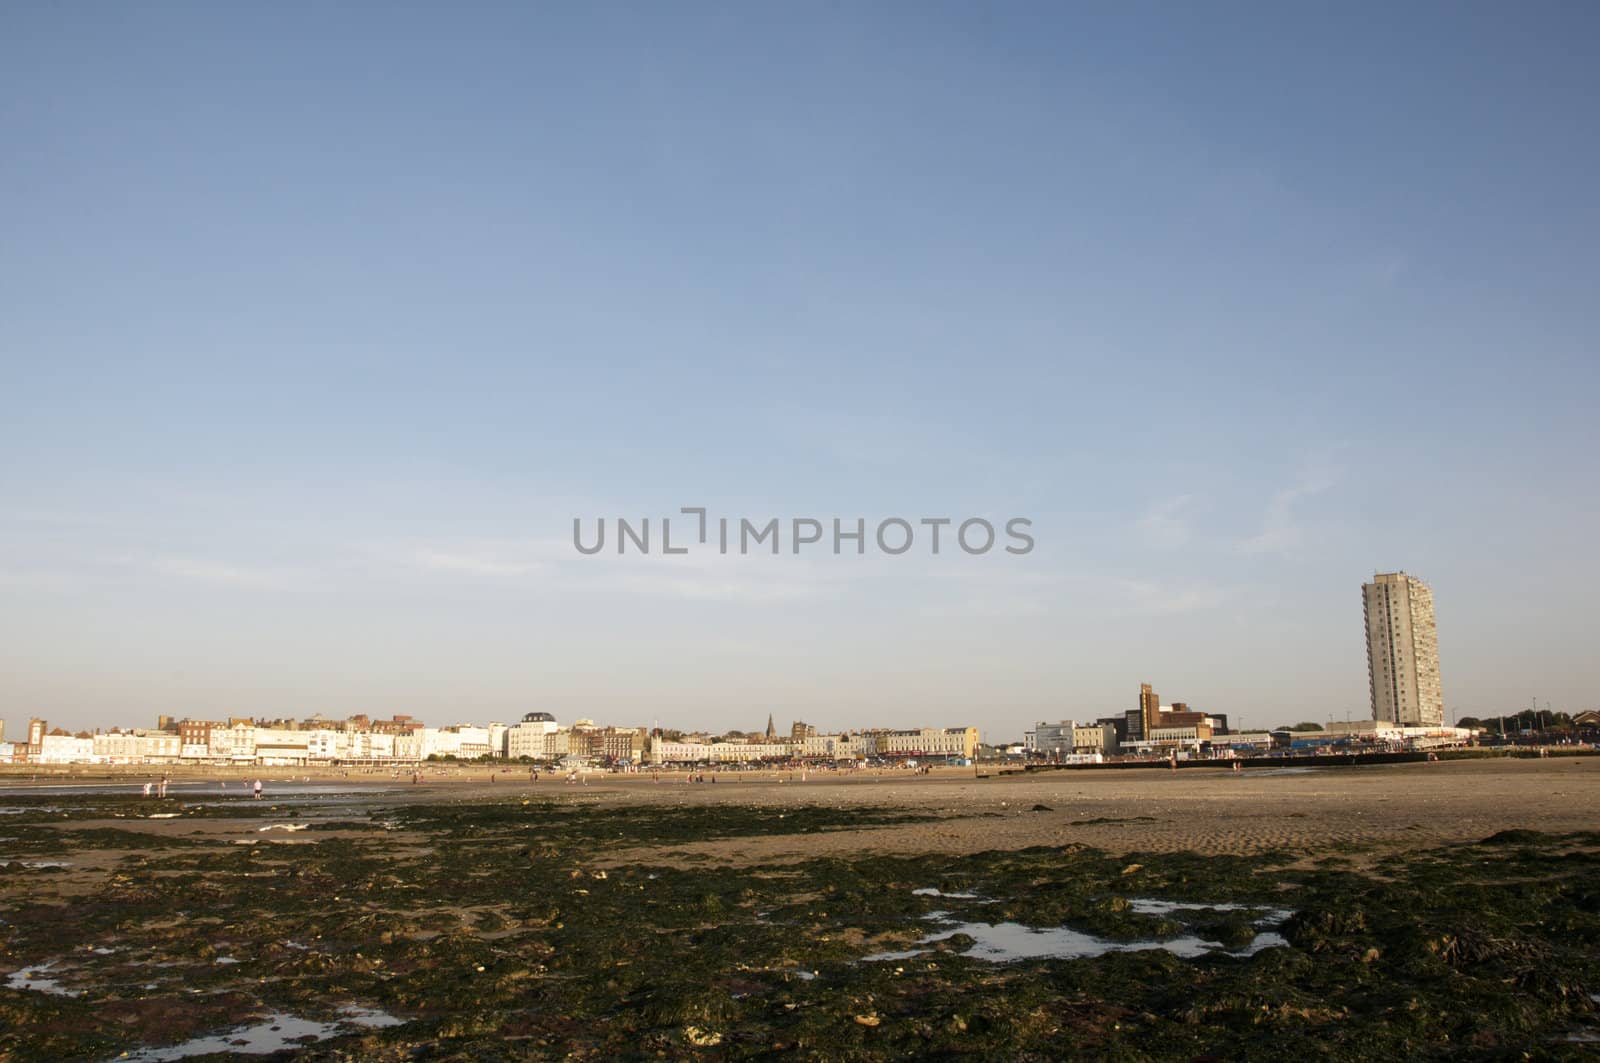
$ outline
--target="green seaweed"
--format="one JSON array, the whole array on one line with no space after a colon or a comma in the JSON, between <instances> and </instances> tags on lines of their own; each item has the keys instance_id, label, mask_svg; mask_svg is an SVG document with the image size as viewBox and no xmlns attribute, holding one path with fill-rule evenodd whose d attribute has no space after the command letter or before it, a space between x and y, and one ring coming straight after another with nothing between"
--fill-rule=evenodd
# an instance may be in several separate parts
<instances>
[{"instance_id":1,"label":"green seaweed","mask_svg":"<svg viewBox=\"0 0 1600 1063\"><path fill-rule=\"evenodd\" d=\"M1113 856L1079 845L955 855L826 857L751 868L668 859L670 846L705 840L777 837L921 820L929 813L898 808L598 807L563 797L382 805L365 821L345 806L287 844L238 845L212 839L73 825L106 816L107 802L84 802L44 823L7 824L8 852L113 856L92 894L55 894L63 875L0 873L0 940L8 969L45 964L75 999L0 987L0 1057L95 1058L226 1028L265 1008L325 1019L349 1002L386 1009L405 1024L327 1040L301 1049L310 1058L935 1058L1373 1058L1521 1054L1576 1058L1585 1046L1564 1038L1595 1026L1600 940L1600 834L1494 836L1478 844L1393 854L1364 869L1292 851L1245 857L1186 853ZM1071 928L1121 942L1157 941L1187 932L1238 950L1256 939L1261 911L1294 909L1280 931L1289 944L1239 958L1219 952L1188 960L1158 949L994 964L967 954L973 939L959 934L919 949L936 910L963 920ZM1130 902L1139 898L1248 907L1140 915ZM870 953L915 951L905 960L863 962Z\"/></svg>"}]
</instances>

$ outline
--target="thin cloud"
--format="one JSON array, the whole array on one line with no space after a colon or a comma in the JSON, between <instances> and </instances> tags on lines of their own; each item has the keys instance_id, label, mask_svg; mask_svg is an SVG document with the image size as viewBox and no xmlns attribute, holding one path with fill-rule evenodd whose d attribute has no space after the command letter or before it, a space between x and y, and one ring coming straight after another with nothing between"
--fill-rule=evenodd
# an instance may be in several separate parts
<instances>
[{"instance_id":1,"label":"thin cloud","mask_svg":"<svg viewBox=\"0 0 1600 1063\"><path fill-rule=\"evenodd\" d=\"M433 571L492 577L519 577L537 574L545 570L547 566L539 561L492 553L457 552L444 550L421 550L411 558L417 568Z\"/></svg>"},{"instance_id":2,"label":"thin cloud","mask_svg":"<svg viewBox=\"0 0 1600 1063\"><path fill-rule=\"evenodd\" d=\"M1239 543L1240 552L1253 555L1288 554L1297 550L1306 538L1305 527L1296 515L1297 506L1305 500L1326 492L1336 483L1337 477L1330 468L1320 465L1313 465L1304 470L1294 484L1275 493L1266 507L1260 532Z\"/></svg>"},{"instance_id":3,"label":"thin cloud","mask_svg":"<svg viewBox=\"0 0 1600 1063\"><path fill-rule=\"evenodd\" d=\"M794 577L772 576L754 578L718 577L703 571L681 572L643 568L634 572L614 572L602 575L587 585L591 589L704 601L767 603L790 602L827 596L837 592L838 588L800 574Z\"/></svg>"},{"instance_id":4,"label":"thin cloud","mask_svg":"<svg viewBox=\"0 0 1600 1063\"><path fill-rule=\"evenodd\" d=\"M1213 610L1225 605L1233 594L1228 589L1207 583L1179 585L1148 581L1122 580L1124 607L1121 611L1127 614L1149 616L1168 616Z\"/></svg>"},{"instance_id":5,"label":"thin cloud","mask_svg":"<svg viewBox=\"0 0 1600 1063\"><path fill-rule=\"evenodd\" d=\"M1147 545L1154 549L1167 550L1177 549L1187 544L1192 537L1192 530L1188 514L1195 497L1190 494L1182 494L1151 505L1135 522L1135 529Z\"/></svg>"},{"instance_id":6,"label":"thin cloud","mask_svg":"<svg viewBox=\"0 0 1600 1063\"><path fill-rule=\"evenodd\" d=\"M472 580L517 582L546 577L562 558L561 545L553 539L475 538L456 539L396 540L368 544L355 550L358 565L370 576L386 579L424 578L433 579L463 578Z\"/></svg>"},{"instance_id":7,"label":"thin cloud","mask_svg":"<svg viewBox=\"0 0 1600 1063\"><path fill-rule=\"evenodd\" d=\"M523 589L533 585L548 593L613 593L703 601L783 602L831 595L841 591L841 574L791 557L730 557L699 551L687 555L579 554L570 542L551 540L506 541L471 540L387 545L367 551L379 570L443 580L453 579Z\"/></svg>"},{"instance_id":8,"label":"thin cloud","mask_svg":"<svg viewBox=\"0 0 1600 1063\"><path fill-rule=\"evenodd\" d=\"M844 592L847 578L855 568L781 555L724 556L703 552L668 556L611 555L574 556L559 567L562 587L580 591L607 591L708 601L784 602L834 596Z\"/></svg>"},{"instance_id":9,"label":"thin cloud","mask_svg":"<svg viewBox=\"0 0 1600 1063\"><path fill-rule=\"evenodd\" d=\"M1029 571L994 569L991 574L975 570L950 572L945 578L956 582L971 581L973 593L959 602L959 612L983 616L1037 616L1089 608L1110 616L1169 616L1219 609L1238 596L1237 589L1205 582L1175 582L1119 576L1096 570L1077 571L1042 569ZM939 610L941 614L952 607L948 603Z\"/></svg>"},{"instance_id":10,"label":"thin cloud","mask_svg":"<svg viewBox=\"0 0 1600 1063\"><path fill-rule=\"evenodd\" d=\"M315 584L305 573L290 569L244 565L207 559L178 557L157 559L149 563L149 568L156 573L194 583L227 588L260 591L292 591L309 589Z\"/></svg>"}]
</instances>

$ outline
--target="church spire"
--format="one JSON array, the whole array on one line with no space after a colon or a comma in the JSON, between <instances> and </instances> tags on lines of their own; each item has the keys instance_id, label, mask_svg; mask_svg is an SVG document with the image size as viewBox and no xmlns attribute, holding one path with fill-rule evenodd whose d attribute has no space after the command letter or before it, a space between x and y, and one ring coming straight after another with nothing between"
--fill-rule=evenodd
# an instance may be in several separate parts
<instances>
[{"instance_id":1,"label":"church spire","mask_svg":"<svg viewBox=\"0 0 1600 1063\"><path fill-rule=\"evenodd\" d=\"M766 739L771 740L776 738L776 731L773 716L770 712L766 730Z\"/></svg>"}]
</instances>

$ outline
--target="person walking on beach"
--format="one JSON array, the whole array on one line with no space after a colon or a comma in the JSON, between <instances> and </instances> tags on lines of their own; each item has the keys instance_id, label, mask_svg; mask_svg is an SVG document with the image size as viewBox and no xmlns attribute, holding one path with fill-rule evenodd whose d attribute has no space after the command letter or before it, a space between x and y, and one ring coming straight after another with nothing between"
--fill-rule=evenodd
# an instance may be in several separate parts
<instances>
[{"instance_id":1,"label":"person walking on beach","mask_svg":"<svg viewBox=\"0 0 1600 1063\"><path fill-rule=\"evenodd\" d=\"M262 796L262 783L260 779L254 780L253 789L254 800L260 800Z\"/></svg>"},{"instance_id":2,"label":"person walking on beach","mask_svg":"<svg viewBox=\"0 0 1600 1063\"><path fill-rule=\"evenodd\" d=\"M147 798L151 796L152 784L148 781L143 784L143 796Z\"/></svg>"}]
</instances>

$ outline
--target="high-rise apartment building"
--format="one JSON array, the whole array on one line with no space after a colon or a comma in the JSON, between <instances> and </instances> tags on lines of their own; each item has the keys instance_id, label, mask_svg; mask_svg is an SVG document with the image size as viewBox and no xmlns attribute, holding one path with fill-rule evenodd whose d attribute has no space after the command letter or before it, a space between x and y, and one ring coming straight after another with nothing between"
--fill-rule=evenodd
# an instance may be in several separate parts
<instances>
[{"instance_id":1,"label":"high-rise apartment building","mask_svg":"<svg viewBox=\"0 0 1600 1063\"><path fill-rule=\"evenodd\" d=\"M1363 594L1373 719L1405 726L1442 726L1444 715L1434 604L1430 587L1416 578L1400 572L1376 574L1373 581L1363 585Z\"/></svg>"}]
</instances>

